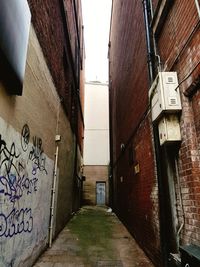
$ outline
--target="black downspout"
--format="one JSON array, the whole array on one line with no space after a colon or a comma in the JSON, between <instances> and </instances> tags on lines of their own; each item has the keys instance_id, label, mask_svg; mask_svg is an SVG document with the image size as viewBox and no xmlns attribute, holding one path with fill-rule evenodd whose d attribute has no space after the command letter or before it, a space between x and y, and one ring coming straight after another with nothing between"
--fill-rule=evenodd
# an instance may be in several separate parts
<instances>
[{"instance_id":1,"label":"black downspout","mask_svg":"<svg viewBox=\"0 0 200 267\"><path fill-rule=\"evenodd\" d=\"M160 231L161 249L163 265L165 267L169 266L168 265L168 254L166 240L166 224L164 207L164 190L162 180L162 172L161 151L159 141L159 136L158 129L157 125L154 124L152 125L153 129L154 144L155 152L155 158L157 171L158 189L159 199ZM143 6L145 25L146 36L147 50L148 63L149 79L149 86L150 88L155 77L154 76L154 71L155 65L154 61L155 49L154 50L152 35L150 26L151 10L150 0L143 0Z\"/></svg>"},{"instance_id":2,"label":"black downspout","mask_svg":"<svg viewBox=\"0 0 200 267\"><path fill-rule=\"evenodd\" d=\"M154 78L154 66L153 61L154 49L152 43L151 32L149 20L149 15L150 7L149 3L146 2L149 0L143 0L143 8L145 24L146 37L147 51L147 60L149 76L149 81L150 87L153 82Z\"/></svg>"},{"instance_id":3,"label":"black downspout","mask_svg":"<svg viewBox=\"0 0 200 267\"><path fill-rule=\"evenodd\" d=\"M112 79L109 84L109 134L110 152L110 158L109 175L109 205L113 210L114 206L113 195L114 194L113 185L113 135L112 118L112 96L111 92L112 88Z\"/></svg>"}]
</instances>

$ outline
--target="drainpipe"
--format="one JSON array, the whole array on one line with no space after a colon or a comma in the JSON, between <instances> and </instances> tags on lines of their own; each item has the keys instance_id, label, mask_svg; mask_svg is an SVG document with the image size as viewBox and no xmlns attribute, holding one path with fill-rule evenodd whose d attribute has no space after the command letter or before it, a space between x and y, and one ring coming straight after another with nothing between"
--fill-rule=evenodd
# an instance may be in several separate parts
<instances>
[{"instance_id":1,"label":"drainpipe","mask_svg":"<svg viewBox=\"0 0 200 267\"><path fill-rule=\"evenodd\" d=\"M155 157L157 173L159 201L160 226L161 251L163 259L163 266L167 267L168 265L168 257L166 240L165 231L165 224L164 201L163 196L164 190L162 182L162 174L161 155L161 151L159 141L159 136L158 129L157 125L152 124L153 132L154 143L155 153ZM153 40L151 33L150 24L150 19L152 16L152 10L150 10L152 6L152 1L150 0L144 0L142 1L143 5L144 18L145 24L146 38L148 63L149 79L149 88L150 88L153 82L154 78L154 63L153 56L155 56L155 49L152 43L154 43Z\"/></svg>"},{"instance_id":2,"label":"drainpipe","mask_svg":"<svg viewBox=\"0 0 200 267\"><path fill-rule=\"evenodd\" d=\"M54 214L55 198L56 189L57 177L58 158L59 149L58 144L58 143L61 139L60 135L56 135L56 136L55 140L57 145L56 146L55 160L54 169L53 184L52 189L51 206L50 215L50 219L49 236L49 247L53 246L52 245L53 233L53 228Z\"/></svg>"},{"instance_id":3,"label":"drainpipe","mask_svg":"<svg viewBox=\"0 0 200 267\"><path fill-rule=\"evenodd\" d=\"M151 85L154 79L153 70L153 63L152 56L154 53L152 45L151 38L149 18L149 9L148 5L147 0L143 0L143 8L145 24L146 35L147 53L147 60L149 75L149 81Z\"/></svg>"},{"instance_id":4,"label":"drainpipe","mask_svg":"<svg viewBox=\"0 0 200 267\"><path fill-rule=\"evenodd\" d=\"M200 18L200 9L199 0L195 0L195 3L196 5L199 18Z\"/></svg>"},{"instance_id":5,"label":"drainpipe","mask_svg":"<svg viewBox=\"0 0 200 267\"><path fill-rule=\"evenodd\" d=\"M180 179L178 171L178 163L176 158L175 163L175 164L177 179L178 192L180 204L182 215L182 220L183 220L177 232L177 235L178 245L180 245L180 234L185 224L185 218L183 205L183 201L181 191Z\"/></svg>"}]
</instances>

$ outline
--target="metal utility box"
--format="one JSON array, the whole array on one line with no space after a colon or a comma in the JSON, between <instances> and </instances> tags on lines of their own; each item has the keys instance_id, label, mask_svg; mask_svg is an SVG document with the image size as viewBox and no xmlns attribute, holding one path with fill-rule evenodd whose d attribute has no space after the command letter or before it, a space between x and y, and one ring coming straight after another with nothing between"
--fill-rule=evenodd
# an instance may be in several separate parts
<instances>
[{"instance_id":1,"label":"metal utility box","mask_svg":"<svg viewBox=\"0 0 200 267\"><path fill-rule=\"evenodd\" d=\"M158 123L158 127L159 135L160 145L162 145L166 143L181 141L181 137L179 120L177 115L175 114L165 114L160 120Z\"/></svg>"},{"instance_id":2,"label":"metal utility box","mask_svg":"<svg viewBox=\"0 0 200 267\"><path fill-rule=\"evenodd\" d=\"M200 247L193 245L188 245L180 247L181 257L181 266L184 267L200 267Z\"/></svg>"},{"instance_id":3,"label":"metal utility box","mask_svg":"<svg viewBox=\"0 0 200 267\"><path fill-rule=\"evenodd\" d=\"M158 119L162 113L176 113L180 111L181 111L182 107L181 106L180 94L178 84L177 72L159 72L150 89L149 94L149 98L151 103L152 113L152 121L154 121Z\"/></svg>"}]
</instances>

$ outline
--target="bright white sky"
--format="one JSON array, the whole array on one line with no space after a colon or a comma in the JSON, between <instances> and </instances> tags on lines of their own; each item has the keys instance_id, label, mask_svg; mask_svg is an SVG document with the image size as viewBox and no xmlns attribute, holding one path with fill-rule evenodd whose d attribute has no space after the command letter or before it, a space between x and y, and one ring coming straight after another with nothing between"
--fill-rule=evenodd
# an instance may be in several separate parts
<instances>
[{"instance_id":1,"label":"bright white sky","mask_svg":"<svg viewBox=\"0 0 200 267\"><path fill-rule=\"evenodd\" d=\"M107 60L108 50L109 35L110 25L110 20L112 0L82 0L82 6L83 20L84 30L85 44L86 58L85 75L86 81L94 81L98 80L99 81L104 82L108 81L108 58Z\"/></svg>"}]
</instances>

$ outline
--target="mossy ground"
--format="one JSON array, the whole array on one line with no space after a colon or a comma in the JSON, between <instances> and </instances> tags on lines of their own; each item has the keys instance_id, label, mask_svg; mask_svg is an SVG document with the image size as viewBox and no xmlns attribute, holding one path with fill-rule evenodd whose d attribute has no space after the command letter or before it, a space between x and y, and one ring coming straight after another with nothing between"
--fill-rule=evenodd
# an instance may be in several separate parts
<instances>
[{"instance_id":1,"label":"mossy ground","mask_svg":"<svg viewBox=\"0 0 200 267\"><path fill-rule=\"evenodd\" d=\"M113 243L111 242L113 234L112 228L113 226L112 221L112 217L110 213L107 213L105 208L98 208L95 210L88 207L84 207L75 215L69 223L68 226L72 234L75 234L78 240L80 247L79 256L81 256L87 264L94 264L101 260L113 260L115 257L115 250L113 247Z\"/></svg>"}]
</instances>

